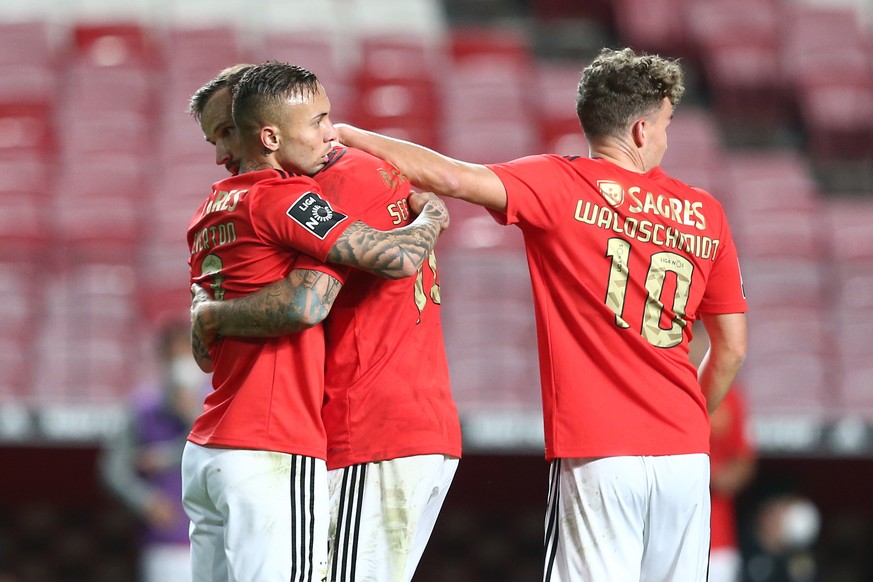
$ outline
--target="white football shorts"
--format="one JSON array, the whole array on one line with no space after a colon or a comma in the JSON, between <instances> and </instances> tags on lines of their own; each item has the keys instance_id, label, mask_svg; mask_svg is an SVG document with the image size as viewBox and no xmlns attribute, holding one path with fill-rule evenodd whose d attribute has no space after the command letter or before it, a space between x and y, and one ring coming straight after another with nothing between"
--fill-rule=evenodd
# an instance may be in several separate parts
<instances>
[{"instance_id":1,"label":"white football shorts","mask_svg":"<svg viewBox=\"0 0 873 582\"><path fill-rule=\"evenodd\" d=\"M407 582L411 580L429 539L459 463L457 458L439 454L415 456L356 465L329 471L330 505L330 529L329 582Z\"/></svg>"},{"instance_id":2,"label":"white football shorts","mask_svg":"<svg viewBox=\"0 0 873 582\"><path fill-rule=\"evenodd\" d=\"M544 582L706 582L710 535L709 457L703 453L690 455L561 459L552 461L549 498L546 520L546 559L544 569Z\"/></svg>"},{"instance_id":3,"label":"white football shorts","mask_svg":"<svg viewBox=\"0 0 873 582\"><path fill-rule=\"evenodd\" d=\"M327 535L329 515L326 465L324 460L306 456L264 451L204 447L187 442L182 458L183 506L190 519L191 561L194 582L323 582L326 577L327 553Z\"/></svg>"}]
</instances>

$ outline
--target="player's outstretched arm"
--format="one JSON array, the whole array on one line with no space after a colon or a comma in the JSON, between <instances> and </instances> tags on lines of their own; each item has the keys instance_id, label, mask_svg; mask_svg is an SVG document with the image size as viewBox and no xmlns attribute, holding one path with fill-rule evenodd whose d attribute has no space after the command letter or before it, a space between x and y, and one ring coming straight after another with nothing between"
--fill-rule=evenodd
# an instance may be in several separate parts
<instances>
[{"instance_id":1,"label":"player's outstretched arm","mask_svg":"<svg viewBox=\"0 0 873 582\"><path fill-rule=\"evenodd\" d=\"M444 203L433 193L414 192L409 199L410 209L419 214L410 225L387 231L377 230L359 221L351 225L342 233L328 253L327 262L352 266L391 279L397 279L416 275L432 250L441 231L448 227L449 215Z\"/></svg>"},{"instance_id":2,"label":"player's outstretched arm","mask_svg":"<svg viewBox=\"0 0 873 582\"><path fill-rule=\"evenodd\" d=\"M507 198L505 188L497 175L484 165L470 163L454 159L420 145L367 131L345 124L334 124L340 143L366 151L395 165L414 186L442 195L464 200L497 211L506 210Z\"/></svg>"},{"instance_id":3,"label":"player's outstretched arm","mask_svg":"<svg viewBox=\"0 0 873 582\"><path fill-rule=\"evenodd\" d=\"M248 296L219 301L215 300L202 288L196 285L192 286L193 299L191 309L192 335L201 344L208 347L218 336L275 337L298 332L318 324L326 318L342 285L336 278L324 272L306 269L294 269L284 278L271 284Z\"/></svg>"},{"instance_id":4,"label":"player's outstretched arm","mask_svg":"<svg viewBox=\"0 0 873 582\"><path fill-rule=\"evenodd\" d=\"M732 314L703 314L701 318L710 341L710 349L699 367L698 378L707 403L708 410L711 415L723 400L741 367L745 358L747 345L747 328L745 313L734 313Z\"/></svg>"}]
</instances>

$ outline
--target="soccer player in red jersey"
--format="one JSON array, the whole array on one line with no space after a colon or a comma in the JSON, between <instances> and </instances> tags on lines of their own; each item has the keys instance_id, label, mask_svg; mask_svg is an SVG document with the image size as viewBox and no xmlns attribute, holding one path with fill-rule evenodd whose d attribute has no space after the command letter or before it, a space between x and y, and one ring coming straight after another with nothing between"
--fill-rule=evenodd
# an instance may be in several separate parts
<instances>
[{"instance_id":1,"label":"soccer player in red jersey","mask_svg":"<svg viewBox=\"0 0 873 582\"><path fill-rule=\"evenodd\" d=\"M193 580L321 581L326 577L328 511L325 436L321 413L324 390L324 344L322 327L309 324L301 332L260 339L224 337L209 345L209 352L197 354L202 366L213 369L213 391L207 396L203 412L194 424L183 454L183 503L191 521ZM320 186L309 178L287 174L286 167L317 170L327 164L335 135L327 113L330 104L315 76L302 69L292 67L259 79L240 108L241 173L217 183L191 220L188 231L192 282L208 289L217 300L247 295L286 276L304 253L323 261L361 268L390 277L414 276L430 253L438 235L448 221L444 205L432 195L414 194L409 203L423 213L409 225L390 232L373 229L323 199ZM320 272L303 273L304 296L332 299L338 286L333 278Z\"/></svg>"},{"instance_id":2,"label":"soccer player in red jersey","mask_svg":"<svg viewBox=\"0 0 873 582\"><path fill-rule=\"evenodd\" d=\"M375 580L410 581L422 555L455 472L461 452L460 425L451 393L440 320L440 289L435 256L431 254L416 278L389 280L351 269L341 269L302 257L294 267L329 273L344 289L333 302L329 317L324 322L327 347L323 417L328 441L328 463L331 499L330 581ZM359 150L340 147L333 149L325 166L312 174L328 198L378 228L389 229L410 223L411 217L406 201L411 185L393 166ZM195 321L206 337L232 335L258 336L281 325L294 329L297 312L273 308L284 302L292 306L299 284L289 277L248 297L220 302L208 302L199 292L193 311ZM225 95L213 92L197 106L208 111L206 128L215 128L216 162L232 171L239 164L232 135L233 122Z\"/></svg>"},{"instance_id":3,"label":"soccer player in red jersey","mask_svg":"<svg viewBox=\"0 0 873 582\"><path fill-rule=\"evenodd\" d=\"M718 408L711 416L712 425L711 438L711 559L709 577L709 582L736 582L741 579L742 564L738 536L737 513L735 503L736 496L750 484L755 474L756 452L747 434L746 408L742 388L734 384Z\"/></svg>"},{"instance_id":4,"label":"soccer player in red jersey","mask_svg":"<svg viewBox=\"0 0 873 582\"><path fill-rule=\"evenodd\" d=\"M669 177L659 166L667 148L667 128L684 90L683 72L675 60L605 48L583 72L577 90L577 113L590 146L590 157L539 155L487 166L458 161L417 145L338 124L340 142L370 152L395 164L413 185L487 207L501 224L516 224L523 232L532 282L539 349L546 452L552 466L546 526L545 581L629 580L704 582L709 551L709 416L723 399L743 361L746 348L745 302L736 251L722 206L709 194ZM711 350L698 375L687 354L693 321L700 318L710 336Z\"/></svg>"}]
</instances>

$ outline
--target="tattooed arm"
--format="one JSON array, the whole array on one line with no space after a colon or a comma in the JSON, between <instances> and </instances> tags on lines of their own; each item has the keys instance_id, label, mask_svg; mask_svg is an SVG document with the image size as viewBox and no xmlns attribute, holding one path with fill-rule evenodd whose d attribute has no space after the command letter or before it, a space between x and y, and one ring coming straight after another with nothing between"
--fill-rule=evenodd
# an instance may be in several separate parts
<instances>
[{"instance_id":1,"label":"tattooed arm","mask_svg":"<svg viewBox=\"0 0 873 582\"><path fill-rule=\"evenodd\" d=\"M193 299L191 309L192 333L192 348L196 359L203 369L203 353L208 359L208 353L204 348L220 336L263 337L274 337L296 332L319 324L327 315L342 285L337 279L323 272L305 269L294 269L285 278L267 286L248 296L220 301L213 300L204 289L196 285L192 286Z\"/></svg>"},{"instance_id":2,"label":"tattooed arm","mask_svg":"<svg viewBox=\"0 0 873 582\"><path fill-rule=\"evenodd\" d=\"M192 333L192 351L202 370L211 372L212 364L207 348L218 336L274 337L296 332L318 324L326 318L342 284L332 276L316 270L294 269L288 276L248 296L220 301L212 300L207 292L196 285L192 286L193 299L191 309ZM449 218L445 205L436 195L429 193L413 193L409 199L411 211L419 214L411 225L388 231L376 230L361 222L354 223L338 239L327 256L329 262L353 266L392 279L414 276L432 250L440 232L448 226Z\"/></svg>"},{"instance_id":3,"label":"tattooed arm","mask_svg":"<svg viewBox=\"0 0 873 582\"><path fill-rule=\"evenodd\" d=\"M419 216L408 226L386 231L374 229L361 222L354 223L339 237L327 256L327 262L348 265L391 279L415 276L433 248L439 235L449 225L449 215L444 203L435 194L416 192L409 197L410 208Z\"/></svg>"},{"instance_id":4,"label":"tattooed arm","mask_svg":"<svg viewBox=\"0 0 873 582\"><path fill-rule=\"evenodd\" d=\"M197 332L193 319L193 304L192 306L192 322L191 339L192 351L195 361L203 372L210 373L214 371L214 363L209 353L207 346ZM198 290L205 295L207 293L197 286Z\"/></svg>"}]
</instances>

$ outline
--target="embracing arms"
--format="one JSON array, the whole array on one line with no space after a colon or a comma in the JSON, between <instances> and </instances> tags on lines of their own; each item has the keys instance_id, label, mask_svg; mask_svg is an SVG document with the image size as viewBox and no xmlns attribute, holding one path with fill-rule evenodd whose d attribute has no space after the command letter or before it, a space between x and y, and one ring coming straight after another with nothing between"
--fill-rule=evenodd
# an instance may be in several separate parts
<instances>
[{"instance_id":1,"label":"embracing arms","mask_svg":"<svg viewBox=\"0 0 873 582\"><path fill-rule=\"evenodd\" d=\"M317 325L326 318L343 283L321 271L295 268L285 278L275 282L246 297L216 301L203 289L194 284L191 310L192 332L192 349L195 359L205 372L213 371L208 347L218 336L274 337L296 332ZM415 275L432 250L440 233L449 223L448 213L443 202L432 193L413 193L410 197L410 209L419 215L410 225L389 231L380 231L360 222L353 223L337 240L327 256L327 262L355 267L392 279L396 279Z\"/></svg>"},{"instance_id":2,"label":"embracing arms","mask_svg":"<svg viewBox=\"0 0 873 582\"><path fill-rule=\"evenodd\" d=\"M505 188L497 175L484 165L470 163L454 159L419 145L367 131L344 124L336 124L334 127L342 143L362 150L392 163L417 187L442 195L467 201L493 210L502 211L506 209L507 198Z\"/></svg>"}]
</instances>

